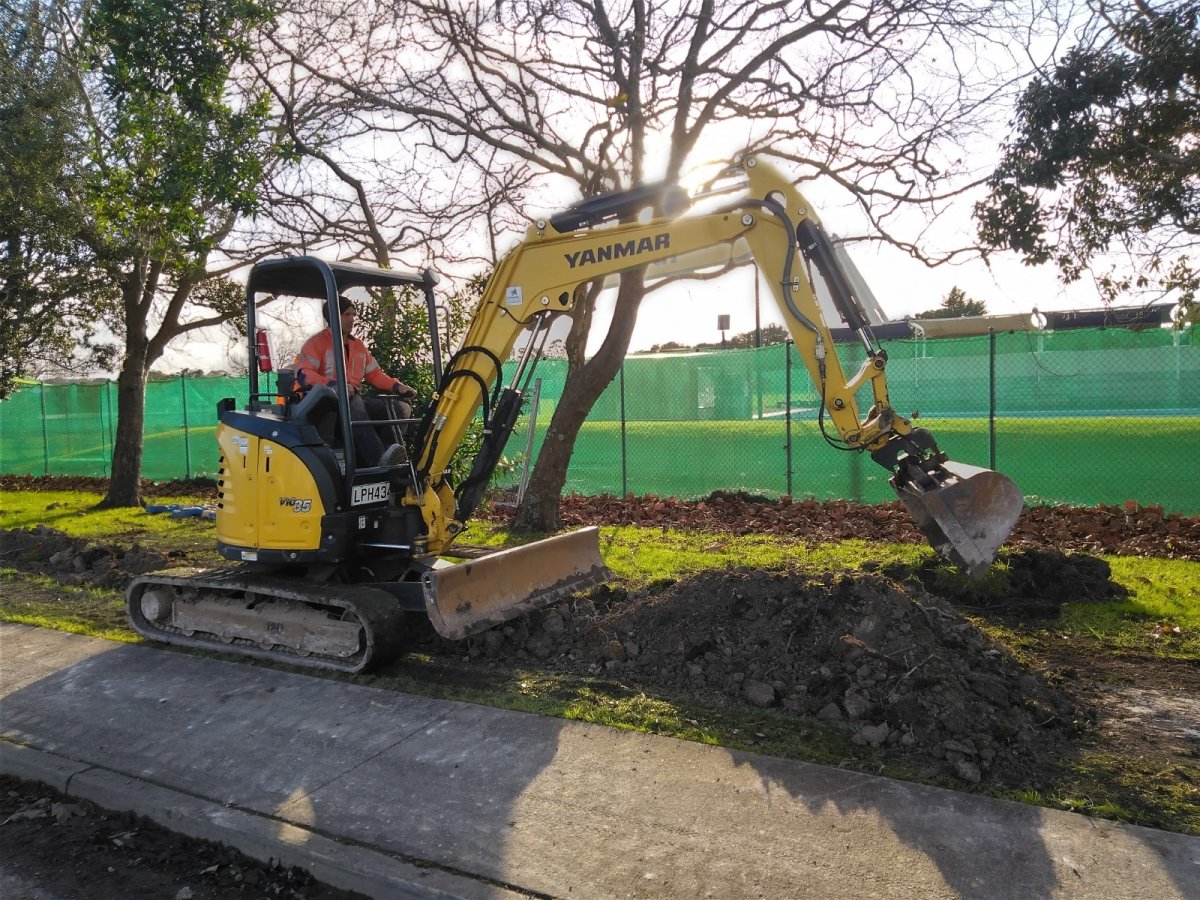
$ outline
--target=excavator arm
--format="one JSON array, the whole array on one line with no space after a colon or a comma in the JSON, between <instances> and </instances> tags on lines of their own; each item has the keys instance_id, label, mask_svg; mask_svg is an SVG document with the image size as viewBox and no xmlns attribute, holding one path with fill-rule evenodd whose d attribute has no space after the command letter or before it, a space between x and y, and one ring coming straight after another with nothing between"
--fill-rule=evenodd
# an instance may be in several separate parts
<instances>
[{"instance_id":1,"label":"excavator arm","mask_svg":"<svg viewBox=\"0 0 1200 900\"><path fill-rule=\"evenodd\" d=\"M441 500L436 509L442 520L430 523L431 548L436 549L439 524L449 541L472 513L516 420L535 350L555 315L572 313L579 285L647 265L648 278L658 269L686 270L689 258L701 263L728 257L744 244L770 283L772 295L820 397L822 428L827 415L837 433L826 438L841 449L865 451L892 473L891 483L937 550L976 577L981 577L1014 524L1024 501L1017 487L1002 474L949 462L929 433L896 414L889 400L886 376L887 354L879 345L814 210L796 188L769 162L749 157L727 173L737 181L706 193L704 198L729 194L727 201L708 211L680 210L689 203L677 190L659 185L587 200L560 214L531 223L524 240L501 261L489 282L462 347L447 366L443 385L422 429L417 465ZM867 355L857 372L844 372L813 287L819 274L843 319L858 335ZM451 505L441 478L479 408L485 409L485 443L468 480ZM501 365L525 330L533 331L511 384L503 387ZM864 411L858 401L869 385L871 402ZM639 217L649 207L655 212L647 221Z\"/></svg>"}]
</instances>

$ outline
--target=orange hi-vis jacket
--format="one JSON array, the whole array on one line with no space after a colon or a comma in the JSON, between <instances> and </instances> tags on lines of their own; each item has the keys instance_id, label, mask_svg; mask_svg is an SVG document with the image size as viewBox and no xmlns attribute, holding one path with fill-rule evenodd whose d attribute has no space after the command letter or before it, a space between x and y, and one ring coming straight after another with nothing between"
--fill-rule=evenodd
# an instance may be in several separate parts
<instances>
[{"instance_id":1,"label":"orange hi-vis jacket","mask_svg":"<svg viewBox=\"0 0 1200 900\"><path fill-rule=\"evenodd\" d=\"M297 358L298 377L308 387L329 383L336 374L333 337L330 329L326 328L308 339L302 347ZM358 390L364 379L379 390L387 392L396 389L399 382L381 369L362 340L349 335L346 339L346 372L348 387L354 390Z\"/></svg>"}]
</instances>

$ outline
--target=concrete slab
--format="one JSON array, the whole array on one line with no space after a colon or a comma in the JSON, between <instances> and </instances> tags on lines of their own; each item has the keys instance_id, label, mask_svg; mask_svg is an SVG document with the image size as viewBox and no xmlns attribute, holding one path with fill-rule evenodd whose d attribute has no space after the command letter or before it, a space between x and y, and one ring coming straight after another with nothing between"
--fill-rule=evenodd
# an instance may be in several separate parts
<instances>
[{"instance_id":1,"label":"concrete slab","mask_svg":"<svg viewBox=\"0 0 1200 900\"><path fill-rule=\"evenodd\" d=\"M378 859L439 874L438 885L401 869L361 881L373 896L401 896L401 890L430 890L454 896L501 896L509 892L590 898L627 897L1200 897L1200 839L837 770L538 716L402 695L346 682L0 624L0 771L42 771L95 802L138 804L143 815L155 810L177 830L219 826L223 841L262 854L288 852L331 884Z\"/></svg>"}]
</instances>

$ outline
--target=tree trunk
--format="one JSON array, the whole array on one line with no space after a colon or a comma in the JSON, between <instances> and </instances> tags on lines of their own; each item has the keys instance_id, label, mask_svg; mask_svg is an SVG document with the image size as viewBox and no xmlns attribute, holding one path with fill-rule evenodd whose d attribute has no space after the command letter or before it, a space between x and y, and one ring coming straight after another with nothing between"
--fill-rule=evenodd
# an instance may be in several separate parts
<instances>
[{"instance_id":1,"label":"tree trunk","mask_svg":"<svg viewBox=\"0 0 1200 900\"><path fill-rule=\"evenodd\" d=\"M118 377L117 425L114 442L111 477L107 494L99 505L103 508L141 506L140 479L143 452L146 382L145 353L137 356L127 354Z\"/></svg>"},{"instance_id":2,"label":"tree trunk","mask_svg":"<svg viewBox=\"0 0 1200 900\"><path fill-rule=\"evenodd\" d=\"M553 415L520 506L514 516L513 527L518 530L553 531L561 527L560 502L570 460L579 431L594 404L616 375L625 358L639 306L645 292L643 271L624 274L622 278L611 324L605 340L597 354L579 369L568 372L562 395ZM592 303L595 297L589 296L587 302Z\"/></svg>"},{"instance_id":3,"label":"tree trunk","mask_svg":"<svg viewBox=\"0 0 1200 900\"><path fill-rule=\"evenodd\" d=\"M98 507L104 508L141 506L140 477L143 450L146 378L151 360L149 352L150 343L146 330L146 317L158 280L159 266L143 256L120 278L125 328L125 350L118 378L117 426L114 442L111 474L108 492Z\"/></svg>"}]
</instances>

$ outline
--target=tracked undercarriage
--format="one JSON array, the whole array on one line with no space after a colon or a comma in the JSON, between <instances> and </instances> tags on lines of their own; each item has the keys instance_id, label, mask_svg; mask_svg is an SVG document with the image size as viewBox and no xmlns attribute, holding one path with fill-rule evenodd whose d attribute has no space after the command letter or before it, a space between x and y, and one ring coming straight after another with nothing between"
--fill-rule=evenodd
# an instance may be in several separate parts
<instances>
[{"instance_id":1,"label":"tracked undercarriage","mask_svg":"<svg viewBox=\"0 0 1200 900\"><path fill-rule=\"evenodd\" d=\"M325 582L292 574L265 574L261 567L247 565L221 572L190 576L148 575L135 578L127 592L127 613L136 632L152 640L189 648L215 650L306 667L357 673L386 661L402 647L408 612L423 612L438 633L452 641L477 633L521 614L551 604L612 577L599 555L597 528L593 527L499 551L460 547L456 555L470 558L462 563L411 564L401 580L364 584Z\"/></svg>"},{"instance_id":2,"label":"tracked undercarriage","mask_svg":"<svg viewBox=\"0 0 1200 900\"><path fill-rule=\"evenodd\" d=\"M377 588L351 585L318 585L290 579L271 578L243 568L205 577L144 576L134 580L127 593L127 612L136 631L149 639L184 647L224 651L301 666L359 673L396 652L404 636L404 612L393 595Z\"/></svg>"}]
</instances>

